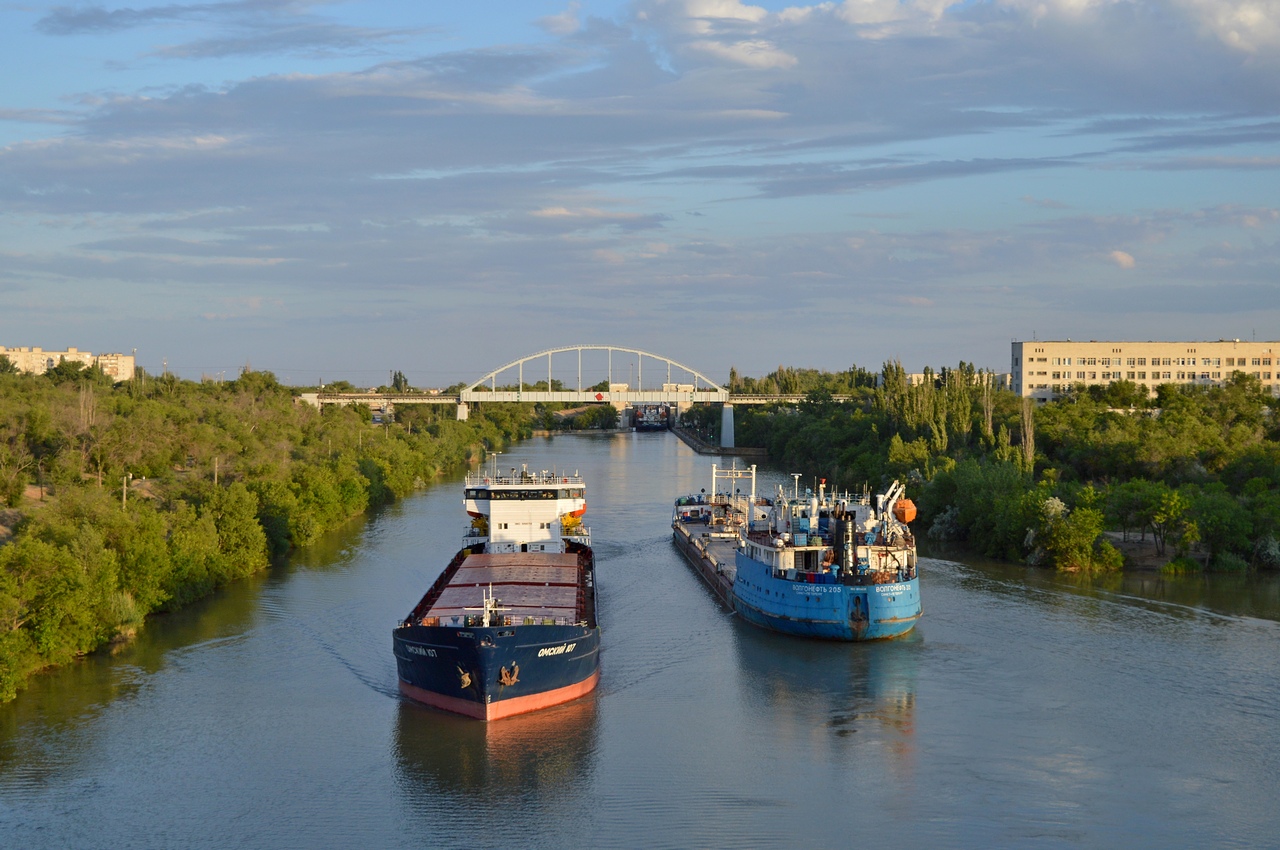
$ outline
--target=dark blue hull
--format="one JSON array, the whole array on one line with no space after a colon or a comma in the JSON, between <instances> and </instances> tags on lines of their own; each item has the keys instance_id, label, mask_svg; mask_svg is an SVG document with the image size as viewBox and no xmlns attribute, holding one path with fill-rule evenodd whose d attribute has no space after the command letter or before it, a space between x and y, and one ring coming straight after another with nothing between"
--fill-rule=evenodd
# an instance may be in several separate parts
<instances>
[{"instance_id":1,"label":"dark blue hull","mask_svg":"<svg viewBox=\"0 0 1280 850\"><path fill-rule=\"evenodd\" d=\"M407 696L435 707L481 719L491 720L531 711L575 699L591 691L598 681L599 629L580 625L532 625L477 627L427 626L413 625L394 630L394 648L401 689Z\"/></svg>"}]
</instances>

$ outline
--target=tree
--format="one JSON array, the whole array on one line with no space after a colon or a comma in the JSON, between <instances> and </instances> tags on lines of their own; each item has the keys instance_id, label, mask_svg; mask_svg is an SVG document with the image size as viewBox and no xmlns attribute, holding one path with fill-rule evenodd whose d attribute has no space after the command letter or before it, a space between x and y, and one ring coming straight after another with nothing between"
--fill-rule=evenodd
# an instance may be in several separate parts
<instances>
[{"instance_id":1,"label":"tree","mask_svg":"<svg viewBox=\"0 0 1280 850\"><path fill-rule=\"evenodd\" d=\"M1251 554L1251 526L1250 517L1239 502L1226 491L1226 487L1220 483L1214 483L1201 488L1192 488L1190 499L1190 512L1194 519L1202 542L1208 550L1208 561L1211 566L1218 562L1222 556L1229 553L1239 557Z\"/></svg>"},{"instance_id":2,"label":"tree","mask_svg":"<svg viewBox=\"0 0 1280 850\"><path fill-rule=\"evenodd\" d=\"M1190 551L1190 547L1199 540L1199 531L1190 515L1190 504L1183 494L1161 482L1150 488L1144 513L1152 529L1156 543L1157 553L1163 555L1168 541L1173 540L1176 555L1183 557Z\"/></svg>"},{"instance_id":3,"label":"tree","mask_svg":"<svg viewBox=\"0 0 1280 850\"><path fill-rule=\"evenodd\" d=\"M1030 398L1023 398L1021 409L1021 433L1022 461L1025 470L1031 473L1034 469L1035 453L1035 412L1034 408L1035 402Z\"/></svg>"}]
</instances>

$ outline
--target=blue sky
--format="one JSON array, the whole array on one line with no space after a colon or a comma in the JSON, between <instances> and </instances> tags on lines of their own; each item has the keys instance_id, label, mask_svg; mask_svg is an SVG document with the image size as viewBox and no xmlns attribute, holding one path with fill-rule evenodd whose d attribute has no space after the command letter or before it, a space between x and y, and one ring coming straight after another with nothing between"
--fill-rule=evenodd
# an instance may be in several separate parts
<instances>
[{"instance_id":1,"label":"blue sky","mask_svg":"<svg viewBox=\"0 0 1280 850\"><path fill-rule=\"evenodd\" d=\"M807 5L706 0L410 4L242 0L154 5L3 3L0 12L0 345L130 352L151 372L165 364L185 377L265 367L299 385L321 377L375 384L394 368L422 387L472 379L528 353L578 343L604 343L656 352L710 375L763 374L780 364L835 369L899 359L910 370L965 361L1006 370L1011 338L1280 339L1280 0L855 0Z\"/></svg>"}]
</instances>

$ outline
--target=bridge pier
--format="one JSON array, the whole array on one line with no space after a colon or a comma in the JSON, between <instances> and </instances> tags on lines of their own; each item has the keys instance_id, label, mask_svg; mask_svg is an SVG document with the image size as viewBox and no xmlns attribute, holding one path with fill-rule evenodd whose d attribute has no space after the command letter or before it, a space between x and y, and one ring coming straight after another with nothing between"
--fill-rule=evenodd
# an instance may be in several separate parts
<instances>
[{"instance_id":1,"label":"bridge pier","mask_svg":"<svg viewBox=\"0 0 1280 850\"><path fill-rule=\"evenodd\" d=\"M460 402L457 406L457 410L456 417L457 421L468 421L469 409L467 403Z\"/></svg>"},{"instance_id":2,"label":"bridge pier","mask_svg":"<svg viewBox=\"0 0 1280 850\"><path fill-rule=\"evenodd\" d=\"M725 403L722 408L721 439L721 448L735 448L734 423L734 414L733 407L730 403Z\"/></svg>"}]
</instances>

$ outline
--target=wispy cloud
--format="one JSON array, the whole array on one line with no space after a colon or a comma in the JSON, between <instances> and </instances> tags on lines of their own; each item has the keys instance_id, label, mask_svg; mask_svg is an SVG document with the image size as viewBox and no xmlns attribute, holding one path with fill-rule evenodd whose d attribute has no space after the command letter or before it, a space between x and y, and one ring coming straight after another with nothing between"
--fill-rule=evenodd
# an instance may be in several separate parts
<instances>
[{"instance_id":1,"label":"wispy cloud","mask_svg":"<svg viewBox=\"0 0 1280 850\"><path fill-rule=\"evenodd\" d=\"M85 78L51 102L0 104L0 121L20 134L0 148L0 289L27 294L77 285L151 287L169 317L274 320L250 305L287 304L290 317L391 313L407 321L489 300L502 318L525 317L546 301L580 304L608 328L643 321L686 345L704 345L699 329L728 305L746 326L767 333L783 291L796 318L833 328L867 324L861 305L887 291L883 304L920 324L931 347L1008 337L1007 326L1047 312L1080 321L1102 321L1071 305L1099 299L1134 316L1144 305L1126 293L1177 285L1230 315L1212 287L1229 284L1253 293L1280 278L1279 216L1261 184L1280 164L1280 46L1270 34L1277 6L1232 0L853 0L772 10L735 0L637 0L606 21L574 3L527 25L531 41L423 47L418 28L392 26L320 3L248 1L146 7L58 6L37 19L35 39L85 37L124 64L145 61L167 84L135 85L129 75ZM439 354L462 348L446 321ZM103 298L102 313L129 322L119 303ZM874 327L864 343L899 344ZM348 297L357 286L377 310Z\"/></svg>"}]
</instances>

